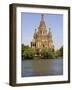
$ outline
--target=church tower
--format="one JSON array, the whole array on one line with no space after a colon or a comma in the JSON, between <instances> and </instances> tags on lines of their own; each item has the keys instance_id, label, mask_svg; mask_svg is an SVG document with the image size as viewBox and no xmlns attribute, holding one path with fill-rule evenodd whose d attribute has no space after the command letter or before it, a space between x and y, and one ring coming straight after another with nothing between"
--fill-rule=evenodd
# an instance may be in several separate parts
<instances>
[{"instance_id":1,"label":"church tower","mask_svg":"<svg viewBox=\"0 0 72 90\"><path fill-rule=\"evenodd\" d=\"M52 37L51 28L49 28L49 32L47 32L46 23L45 25L44 16L45 15L41 14L41 20L38 28L38 32L35 28L35 33L34 33L32 42L31 43L31 47L35 49L39 49L40 50L44 48L53 48L53 42Z\"/></svg>"},{"instance_id":2,"label":"church tower","mask_svg":"<svg viewBox=\"0 0 72 90\"><path fill-rule=\"evenodd\" d=\"M46 27L44 19L44 15L42 13L41 18L41 19L39 27L39 31L41 32L45 32L46 31Z\"/></svg>"},{"instance_id":3,"label":"church tower","mask_svg":"<svg viewBox=\"0 0 72 90\"><path fill-rule=\"evenodd\" d=\"M48 37L48 48L53 48L54 47L52 37L51 28L49 28Z\"/></svg>"}]
</instances>

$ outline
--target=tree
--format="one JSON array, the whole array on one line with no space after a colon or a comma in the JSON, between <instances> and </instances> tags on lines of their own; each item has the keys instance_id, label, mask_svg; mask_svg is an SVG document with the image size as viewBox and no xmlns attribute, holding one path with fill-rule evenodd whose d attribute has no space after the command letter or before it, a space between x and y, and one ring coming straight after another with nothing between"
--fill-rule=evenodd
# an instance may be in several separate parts
<instances>
[{"instance_id":1,"label":"tree","mask_svg":"<svg viewBox=\"0 0 72 90\"><path fill-rule=\"evenodd\" d=\"M47 49L45 48L44 47L41 51L41 57L43 58L47 58Z\"/></svg>"},{"instance_id":2,"label":"tree","mask_svg":"<svg viewBox=\"0 0 72 90\"><path fill-rule=\"evenodd\" d=\"M63 57L63 46L59 49L60 53L60 56Z\"/></svg>"},{"instance_id":3,"label":"tree","mask_svg":"<svg viewBox=\"0 0 72 90\"><path fill-rule=\"evenodd\" d=\"M35 55L35 53L34 49L33 49L28 46L26 46L22 45L22 59L33 59Z\"/></svg>"},{"instance_id":4,"label":"tree","mask_svg":"<svg viewBox=\"0 0 72 90\"><path fill-rule=\"evenodd\" d=\"M55 52L56 57L63 57L63 45L61 48L56 51Z\"/></svg>"},{"instance_id":5,"label":"tree","mask_svg":"<svg viewBox=\"0 0 72 90\"><path fill-rule=\"evenodd\" d=\"M60 57L60 51L58 50L56 51L55 52L55 56L56 58Z\"/></svg>"},{"instance_id":6,"label":"tree","mask_svg":"<svg viewBox=\"0 0 72 90\"><path fill-rule=\"evenodd\" d=\"M52 49L49 49L45 48L41 50L41 54L42 58L47 59L54 59L55 58L55 54L53 50L52 52Z\"/></svg>"}]
</instances>

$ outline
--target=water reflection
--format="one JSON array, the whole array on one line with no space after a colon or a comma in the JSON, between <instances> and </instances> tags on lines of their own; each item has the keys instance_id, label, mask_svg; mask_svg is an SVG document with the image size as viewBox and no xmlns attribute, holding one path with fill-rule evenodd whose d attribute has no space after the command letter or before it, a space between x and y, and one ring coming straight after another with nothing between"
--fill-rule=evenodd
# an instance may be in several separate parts
<instances>
[{"instance_id":1,"label":"water reflection","mask_svg":"<svg viewBox=\"0 0 72 90\"><path fill-rule=\"evenodd\" d=\"M22 60L22 75L21 73L22 77L35 76L45 76L48 75L46 76L51 75L62 75L63 73L63 60L61 59L53 59L45 60L47 59L43 60L44 59L40 60Z\"/></svg>"}]
</instances>

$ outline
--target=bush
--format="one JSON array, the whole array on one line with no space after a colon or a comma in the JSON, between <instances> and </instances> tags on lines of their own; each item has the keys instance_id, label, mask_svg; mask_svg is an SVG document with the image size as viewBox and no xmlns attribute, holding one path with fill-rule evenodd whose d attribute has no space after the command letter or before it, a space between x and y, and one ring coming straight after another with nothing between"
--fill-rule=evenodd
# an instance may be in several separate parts
<instances>
[{"instance_id":1,"label":"bush","mask_svg":"<svg viewBox=\"0 0 72 90\"><path fill-rule=\"evenodd\" d=\"M24 58L27 59L25 58L29 59L33 59L34 57L34 53L32 49L28 49L24 51Z\"/></svg>"},{"instance_id":2,"label":"bush","mask_svg":"<svg viewBox=\"0 0 72 90\"><path fill-rule=\"evenodd\" d=\"M63 57L63 46L62 46L59 51L60 51L60 56Z\"/></svg>"},{"instance_id":3,"label":"bush","mask_svg":"<svg viewBox=\"0 0 72 90\"><path fill-rule=\"evenodd\" d=\"M50 49L45 48L41 50L41 54L42 58L47 59L54 59L55 57L55 52Z\"/></svg>"},{"instance_id":4,"label":"bush","mask_svg":"<svg viewBox=\"0 0 72 90\"><path fill-rule=\"evenodd\" d=\"M40 52L39 49L36 49L36 50L32 49L31 47L28 46L26 46L22 44L22 49L21 49L21 52L22 52L22 61L23 59L32 59L35 58L35 53L37 56L40 56L39 58L43 58L43 59L54 59L54 58L63 57L63 47L62 47L56 51L53 50L53 49L47 49L47 48L43 48ZM41 55L41 56L40 56Z\"/></svg>"},{"instance_id":5,"label":"bush","mask_svg":"<svg viewBox=\"0 0 72 90\"><path fill-rule=\"evenodd\" d=\"M63 47L62 47L55 52L56 57L63 57Z\"/></svg>"},{"instance_id":6,"label":"bush","mask_svg":"<svg viewBox=\"0 0 72 90\"><path fill-rule=\"evenodd\" d=\"M35 55L35 52L32 48L28 47L29 48L25 48L22 54L22 59L33 59Z\"/></svg>"}]
</instances>

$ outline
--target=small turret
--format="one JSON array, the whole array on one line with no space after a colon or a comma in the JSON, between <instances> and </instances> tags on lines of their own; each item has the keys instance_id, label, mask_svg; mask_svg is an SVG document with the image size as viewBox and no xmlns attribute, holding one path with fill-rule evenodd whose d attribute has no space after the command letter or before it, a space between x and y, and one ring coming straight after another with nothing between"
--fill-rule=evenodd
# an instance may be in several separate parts
<instances>
[{"instance_id":1,"label":"small turret","mask_svg":"<svg viewBox=\"0 0 72 90\"><path fill-rule=\"evenodd\" d=\"M48 37L52 37L51 28L49 27Z\"/></svg>"},{"instance_id":2,"label":"small turret","mask_svg":"<svg viewBox=\"0 0 72 90\"><path fill-rule=\"evenodd\" d=\"M34 37L35 40L37 36L36 30L37 32L37 29L35 28Z\"/></svg>"}]
</instances>

